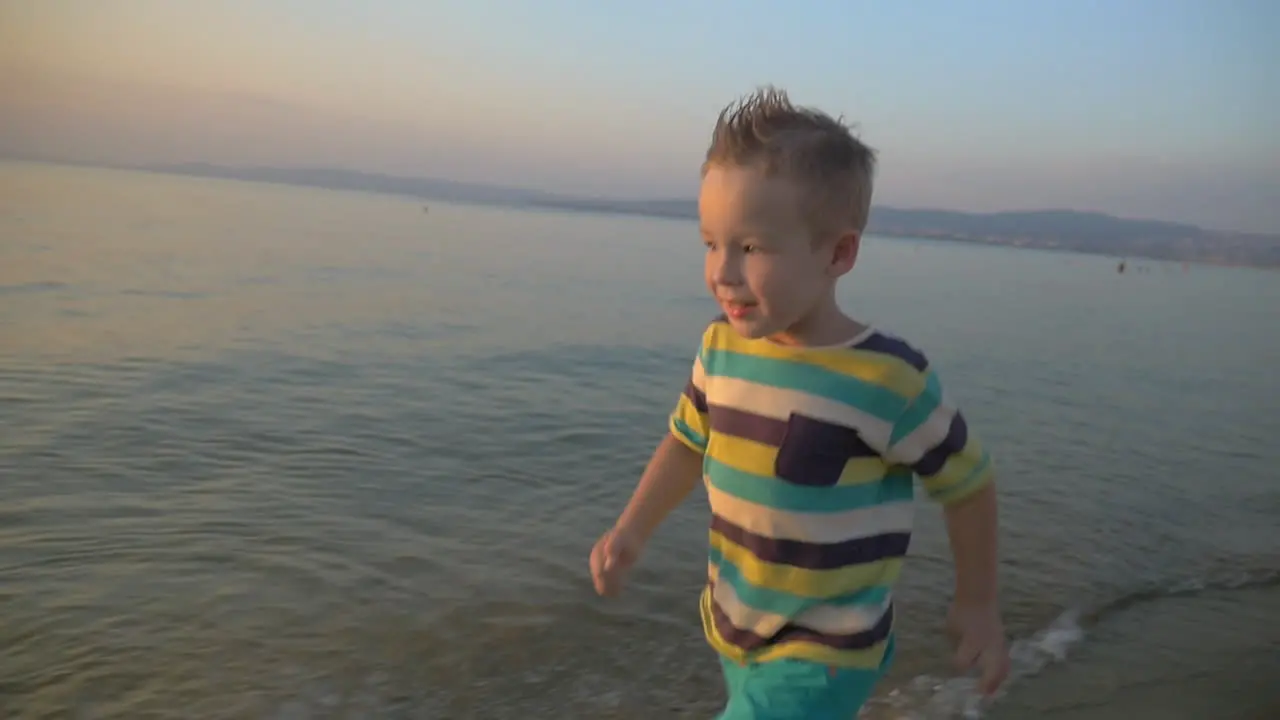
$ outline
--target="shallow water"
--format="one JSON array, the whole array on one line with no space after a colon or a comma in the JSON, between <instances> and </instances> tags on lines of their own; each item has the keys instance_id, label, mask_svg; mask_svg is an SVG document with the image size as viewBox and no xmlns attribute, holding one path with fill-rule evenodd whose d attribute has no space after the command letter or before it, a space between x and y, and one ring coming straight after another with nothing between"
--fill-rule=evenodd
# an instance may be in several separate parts
<instances>
[{"instance_id":1,"label":"shallow water","mask_svg":"<svg viewBox=\"0 0 1280 720\"><path fill-rule=\"evenodd\" d=\"M602 602L590 590L585 553L626 499L680 389L702 326L715 313L699 285L699 246L692 223L449 206L369 195L40 165L0 164L0 688L0 717L405 718L709 718L722 700L718 669L698 634L695 597L705 565L705 504L697 498L668 522L622 601ZM1210 706L1215 718L1251 717L1277 693L1235 668L1277 657L1280 490L1277 485L1280 337L1275 325L1280 286L1270 272L1148 263L1149 272L1118 275L1107 258L871 238L844 294L850 309L926 348L992 448L1001 469L1006 620L1018 646L1015 678L993 717L1090 717L1161 687L1168 717ZM953 717L971 703L964 679L952 677L939 631L951 580L937 509L925 509L902 586L900 656L869 717Z\"/></svg>"}]
</instances>

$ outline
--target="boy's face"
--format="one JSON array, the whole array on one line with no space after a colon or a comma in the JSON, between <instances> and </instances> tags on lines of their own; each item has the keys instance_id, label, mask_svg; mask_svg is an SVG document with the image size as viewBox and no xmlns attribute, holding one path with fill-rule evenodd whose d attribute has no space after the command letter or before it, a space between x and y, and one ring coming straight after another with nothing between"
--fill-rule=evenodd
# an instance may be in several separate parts
<instances>
[{"instance_id":1,"label":"boy's face","mask_svg":"<svg viewBox=\"0 0 1280 720\"><path fill-rule=\"evenodd\" d=\"M829 296L833 280L847 270L831 242L814 243L810 225L801 216L802 193L798 184L783 177L766 177L762 171L748 167L710 165L704 176L698 196L702 238L707 249L705 268L706 284L725 312L732 327L747 338L773 337L784 342L796 342L795 329L805 324Z\"/></svg>"}]
</instances>

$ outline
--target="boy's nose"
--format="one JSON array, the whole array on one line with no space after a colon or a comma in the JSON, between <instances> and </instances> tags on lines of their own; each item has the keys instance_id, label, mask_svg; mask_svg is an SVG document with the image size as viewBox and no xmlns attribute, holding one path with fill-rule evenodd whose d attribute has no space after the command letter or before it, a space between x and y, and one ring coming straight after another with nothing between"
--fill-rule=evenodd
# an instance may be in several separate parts
<instances>
[{"instance_id":1,"label":"boy's nose","mask_svg":"<svg viewBox=\"0 0 1280 720\"><path fill-rule=\"evenodd\" d=\"M734 286L741 284L742 280L742 275L737 263L733 259L725 257L725 254L721 254L720 258L714 262L712 269L711 276L714 282L719 285Z\"/></svg>"}]
</instances>

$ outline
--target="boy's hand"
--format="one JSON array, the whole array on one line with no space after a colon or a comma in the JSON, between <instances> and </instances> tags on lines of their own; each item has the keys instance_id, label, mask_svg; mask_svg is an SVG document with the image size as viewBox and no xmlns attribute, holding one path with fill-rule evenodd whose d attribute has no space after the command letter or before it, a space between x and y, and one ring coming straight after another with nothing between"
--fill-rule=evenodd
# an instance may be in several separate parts
<instances>
[{"instance_id":1,"label":"boy's hand","mask_svg":"<svg viewBox=\"0 0 1280 720\"><path fill-rule=\"evenodd\" d=\"M639 558L643 548L643 542L635 533L624 527L615 526L597 541L591 552L590 559L590 566L595 588L600 595L608 597L615 596L621 591L626 575Z\"/></svg>"},{"instance_id":2,"label":"boy's hand","mask_svg":"<svg viewBox=\"0 0 1280 720\"><path fill-rule=\"evenodd\" d=\"M980 670L979 690L986 696L993 695L1005 680L1010 670L1010 660L1003 627L998 610L995 606L965 607L953 604L948 615L947 630L956 652L955 661L960 670L964 673L976 667Z\"/></svg>"}]
</instances>

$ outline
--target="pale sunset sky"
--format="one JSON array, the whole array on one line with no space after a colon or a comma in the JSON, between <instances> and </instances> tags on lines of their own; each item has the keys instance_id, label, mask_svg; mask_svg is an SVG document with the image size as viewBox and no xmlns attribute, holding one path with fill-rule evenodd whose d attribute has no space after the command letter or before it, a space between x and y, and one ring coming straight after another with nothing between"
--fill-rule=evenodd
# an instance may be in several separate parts
<instances>
[{"instance_id":1,"label":"pale sunset sky","mask_svg":"<svg viewBox=\"0 0 1280 720\"><path fill-rule=\"evenodd\" d=\"M1280 3L1264 0L922 0L908 2L841 0L247 0L0 0L0 155L118 163L198 161L232 164L331 166L607 196L671 197L692 195L711 124L720 107L759 84L772 83L790 90L794 100L846 116L881 154L877 204L974 210L1065 207L1192 222L1214 228L1280 232Z\"/></svg>"}]
</instances>

